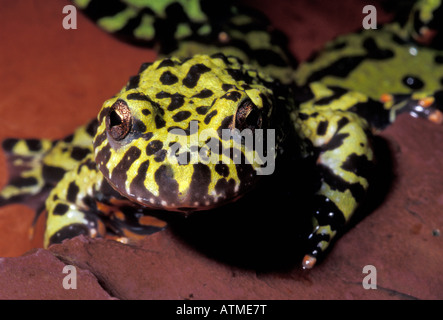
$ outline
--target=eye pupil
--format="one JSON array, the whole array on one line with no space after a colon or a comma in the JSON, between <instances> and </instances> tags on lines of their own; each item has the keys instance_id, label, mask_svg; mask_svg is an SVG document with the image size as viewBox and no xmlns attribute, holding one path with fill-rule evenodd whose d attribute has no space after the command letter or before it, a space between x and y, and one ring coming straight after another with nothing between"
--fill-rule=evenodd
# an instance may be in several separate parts
<instances>
[{"instance_id":1,"label":"eye pupil","mask_svg":"<svg viewBox=\"0 0 443 320\"><path fill-rule=\"evenodd\" d=\"M122 124L122 120L119 114L114 110L113 109L110 113L109 117L110 119L110 127L118 126Z\"/></svg>"},{"instance_id":2,"label":"eye pupil","mask_svg":"<svg viewBox=\"0 0 443 320\"><path fill-rule=\"evenodd\" d=\"M117 100L111 107L111 108L106 119L106 125L108 132L113 139L118 141L124 139L131 129L131 114L130 110L125 101L121 100Z\"/></svg>"}]
</instances>

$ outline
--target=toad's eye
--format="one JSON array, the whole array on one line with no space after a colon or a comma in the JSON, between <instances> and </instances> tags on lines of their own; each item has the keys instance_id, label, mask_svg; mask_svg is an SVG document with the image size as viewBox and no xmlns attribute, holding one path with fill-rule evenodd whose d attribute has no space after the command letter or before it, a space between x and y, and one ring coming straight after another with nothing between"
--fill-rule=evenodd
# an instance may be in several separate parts
<instances>
[{"instance_id":1,"label":"toad's eye","mask_svg":"<svg viewBox=\"0 0 443 320\"><path fill-rule=\"evenodd\" d=\"M245 99L241 104L237 110L235 121L235 128L241 131L244 129L249 129L253 130L261 127L262 123L262 119L261 112L257 107L250 99Z\"/></svg>"},{"instance_id":2,"label":"toad's eye","mask_svg":"<svg viewBox=\"0 0 443 320\"><path fill-rule=\"evenodd\" d=\"M106 127L108 132L113 139L117 141L121 140L127 136L131 129L131 114L130 110L125 101L121 100L117 100L111 107L106 119Z\"/></svg>"}]
</instances>

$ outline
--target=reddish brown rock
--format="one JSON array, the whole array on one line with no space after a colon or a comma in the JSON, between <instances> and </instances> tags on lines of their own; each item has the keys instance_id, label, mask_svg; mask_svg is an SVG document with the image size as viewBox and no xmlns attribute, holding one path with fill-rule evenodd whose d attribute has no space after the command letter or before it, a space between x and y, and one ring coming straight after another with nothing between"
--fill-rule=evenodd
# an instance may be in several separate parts
<instances>
[{"instance_id":1,"label":"reddish brown rock","mask_svg":"<svg viewBox=\"0 0 443 320\"><path fill-rule=\"evenodd\" d=\"M106 291L102 289L97 280L89 271L77 268L73 271L73 269L65 270L66 264L61 261L49 251L42 249L38 249L25 255L15 258L0 258L0 299L110 299L112 298ZM77 288L69 287L72 283L70 278L71 272L76 272L77 282ZM64 278L69 276L66 280L64 286Z\"/></svg>"}]
</instances>

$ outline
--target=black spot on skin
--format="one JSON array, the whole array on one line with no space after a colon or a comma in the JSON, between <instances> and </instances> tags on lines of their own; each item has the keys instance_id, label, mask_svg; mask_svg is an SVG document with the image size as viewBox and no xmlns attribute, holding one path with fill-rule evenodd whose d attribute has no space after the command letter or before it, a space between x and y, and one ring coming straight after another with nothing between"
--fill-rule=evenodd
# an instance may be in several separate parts
<instances>
[{"instance_id":1,"label":"black spot on skin","mask_svg":"<svg viewBox=\"0 0 443 320\"><path fill-rule=\"evenodd\" d=\"M217 110L214 110L212 111L208 114L206 116L204 120L205 125L206 124L210 124L209 123L213 117L217 114Z\"/></svg>"},{"instance_id":2,"label":"black spot on skin","mask_svg":"<svg viewBox=\"0 0 443 320\"><path fill-rule=\"evenodd\" d=\"M223 83L222 88L224 91L228 91L236 86L232 85L233 84L224 84Z\"/></svg>"},{"instance_id":3,"label":"black spot on skin","mask_svg":"<svg viewBox=\"0 0 443 320\"><path fill-rule=\"evenodd\" d=\"M2 143L2 147L4 151L10 153L16 144L19 140L20 139L12 138L6 138Z\"/></svg>"},{"instance_id":4,"label":"black spot on skin","mask_svg":"<svg viewBox=\"0 0 443 320\"><path fill-rule=\"evenodd\" d=\"M10 180L9 185L14 186L19 188L23 187L26 187L30 186L37 185L38 182L36 178L32 177L16 177Z\"/></svg>"},{"instance_id":5,"label":"black spot on skin","mask_svg":"<svg viewBox=\"0 0 443 320\"><path fill-rule=\"evenodd\" d=\"M207 89L203 89L203 90L191 97L195 98L199 98L204 99L202 98L207 98L213 95L213 92L211 90Z\"/></svg>"},{"instance_id":6,"label":"black spot on skin","mask_svg":"<svg viewBox=\"0 0 443 320\"><path fill-rule=\"evenodd\" d=\"M378 47L375 40L373 38L369 37L363 41L363 47L368 51L367 56L368 58L373 59L382 60L391 58L395 55L394 54L391 50L387 49L384 50Z\"/></svg>"},{"instance_id":7,"label":"black spot on skin","mask_svg":"<svg viewBox=\"0 0 443 320\"><path fill-rule=\"evenodd\" d=\"M167 109L169 111L173 111L183 106L184 102L184 96L178 93L175 93L170 96L171 100L171 101Z\"/></svg>"},{"instance_id":8,"label":"black spot on skin","mask_svg":"<svg viewBox=\"0 0 443 320\"><path fill-rule=\"evenodd\" d=\"M226 164L220 163L219 163L215 165L215 169L218 174L224 177L227 177L229 174L229 168Z\"/></svg>"},{"instance_id":9,"label":"black spot on skin","mask_svg":"<svg viewBox=\"0 0 443 320\"><path fill-rule=\"evenodd\" d=\"M97 153L96 157L96 161L99 166L100 164L100 170L105 176L109 176L109 172L106 166L111 156L111 151L110 153L111 146L108 144L107 144Z\"/></svg>"},{"instance_id":10,"label":"black spot on skin","mask_svg":"<svg viewBox=\"0 0 443 320\"><path fill-rule=\"evenodd\" d=\"M41 146L41 141L37 139L26 139L25 141L27 146L30 151L39 151L41 149L42 145Z\"/></svg>"},{"instance_id":11,"label":"black spot on skin","mask_svg":"<svg viewBox=\"0 0 443 320\"><path fill-rule=\"evenodd\" d=\"M319 163L318 168L322 178L333 190L337 190L343 192L349 190L357 202L358 203L362 202L366 193L364 187L359 183L350 183L333 173L333 172L330 168L323 165Z\"/></svg>"},{"instance_id":12,"label":"black spot on skin","mask_svg":"<svg viewBox=\"0 0 443 320\"><path fill-rule=\"evenodd\" d=\"M127 95L127 100L135 100L146 101L150 101L150 99L144 94L140 92L135 92Z\"/></svg>"},{"instance_id":13,"label":"black spot on skin","mask_svg":"<svg viewBox=\"0 0 443 320\"><path fill-rule=\"evenodd\" d=\"M165 127L166 123L164 119L159 115L156 115L155 117L155 121L156 127L157 129L161 129L161 128Z\"/></svg>"},{"instance_id":14,"label":"black spot on skin","mask_svg":"<svg viewBox=\"0 0 443 320\"><path fill-rule=\"evenodd\" d=\"M231 65L231 63L228 59L223 53L219 52L214 54L213 55L212 53L211 58L217 59L216 58L220 59L227 65Z\"/></svg>"},{"instance_id":15,"label":"black spot on skin","mask_svg":"<svg viewBox=\"0 0 443 320\"><path fill-rule=\"evenodd\" d=\"M71 153L71 157L76 160L79 161L85 158L90 152L91 151L87 148L83 148L75 146L72 150Z\"/></svg>"},{"instance_id":16,"label":"black spot on skin","mask_svg":"<svg viewBox=\"0 0 443 320\"><path fill-rule=\"evenodd\" d=\"M159 162L163 162L167 154L167 151L163 149L159 151L154 158L154 161Z\"/></svg>"},{"instance_id":17,"label":"black spot on skin","mask_svg":"<svg viewBox=\"0 0 443 320\"><path fill-rule=\"evenodd\" d=\"M154 154L161 150L163 147L163 143L159 140L153 140L147 145L146 150L146 154L149 156Z\"/></svg>"},{"instance_id":18,"label":"black spot on skin","mask_svg":"<svg viewBox=\"0 0 443 320\"><path fill-rule=\"evenodd\" d=\"M171 85L178 82L178 80L177 76L176 76L169 71L165 71L160 77L160 82L164 85Z\"/></svg>"},{"instance_id":19,"label":"black spot on skin","mask_svg":"<svg viewBox=\"0 0 443 320\"><path fill-rule=\"evenodd\" d=\"M109 113L110 107L105 107L104 109L103 107L99 114L98 119L98 120L101 124L103 120Z\"/></svg>"},{"instance_id":20,"label":"black spot on skin","mask_svg":"<svg viewBox=\"0 0 443 320\"><path fill-rule=\"evenodd\" d=\"M309 117L309 115L304 113L299 113L299 115L298 115L301 120L307 120Z\"/></svg>"},{"instance_id":21,"label":"black spot on skin","mask_svg":"<svg viewBox=\"0 0 443 320\"><path fill-rule=\"evenodd\" d=\"M317 135L320 135L321 136L325 134L327 130L328 125L328 121L322 121L318 124L317 131Z\"/></svg>"},{"instance_id":22,"label":"black spot on skin","mask_svg":"<svg viewBox=\"0 0 443 320\"><path fill-rule=\"evenodd\" d=\"M71 143L72 142L74 138L74 134L70 134L72 135L69 135L64 138L63 137L63 141L67 143Z\"/></svg>"},{"instance_id":23,"label":"black spot on skin","mask_svg":"<svg viewBox=\"0 0 443 320\"><path fill-rule=\"evenodd\" d=\"M142 64L141 65L138 71L139 74L145 71L148 67L152 65L152 62L146 62Z\"/></svg>"},{"instance_id":24,"label":"black spot on skin","mask_svg":"<svg viewBox=\"0 0 443 320\"><path fill-rule=\"evenodd\" d=\"M60 243L64 240L66 239L70 239L78 235L89 235L89 230L87 226L86 225L77 223L78 224L71 224L62 228L50 237L49 242L51 244L55 244Z\"/></svg>"},{"instance_id":25,"label":"black spot on skin","mask_svg":"<svg viewBox=\"0 0 443 320\"><path fill-rule=\"evenodd\" d=\"M194 170L191 180L191 183L189 189L189 199L191 203L196 202L201 202L210 198L208 194L208 188L211 181L211 171L208 166L202 163L193 164Z\"/></svg>"},{"instance_id":26,"label":"black spot on skin","mask_svg":"<svg viewBox=\"0 0 443 320\"><path fill-rule=\"evenodd\" d=\"M321 147L322 151L332 150L337 148L341 146L343 143L344 139L348 137L349 135L348 133L345 133L341 134L335 134L330 140L327 144Z\"/></svg>"},{"instance_id":27,"label":"black spot on skin","mask_svg":"<svg viewBox=\"0 0 443 320\"><path fill-rule=\"evenodd\" d=\"M341 118L338 122L337 120L337 132L347 124L349 123L349 119L345 117Z\"/></svg>"},{"instance_id":28,"label":"black spot on skin","mask_svg":"<svg viewBox=\"0 0 443 320\"><path fill-rule=\"evenodd\" d=\"M207 106L200 106L196 108L196 112L201 115L202 115L206 114L208 110L211 107Z\"/></svg>"},{"instance_id":29,"label":"black spot on skin","mask_svg":"<svg viewBox=\"0 0 443 320\"><path fill-rule=\"evenodd\" d=\"M207 72L211 71L212 70L205 65L203 64L194 64L189 70L187 74L183 80L183 85L184 85L189 88L194 88L198 82L200 78L201 75Z\"/></svg>"},{"instance_id":30,"label":"black spot on skin","mask_svg":"<svg viewBox=\"0 0 443 320\"><path fill-rule=\"evenodd\" d=\"M348 156L346 160L342 165L341 168L347 171L352 172L358 176L362 177L369 181L374 172L374 163L367 158L366 155L358 155L354 153Z\"/></svg>"},{"instance_id":31,"label":"black spot on skin","mask_svg":"<svg viewBox=\"0 0 443 320\"><path fill-rule=\"evenodd\" d=\"M128 83L126 87L126 90L135 89L133 88L138 88L140 79L140 77L141 76L137 75L130 78Z\"/></svg>"},{"instance_id":32,"label":"black spot on skin","mask_svg":"<svg viewBox=\"0 0 443 320\"><path fill-rule=\"evenodd\" d=\"M161 91L156 94L156 98L161 99L165 98L169 98L171 95L170 93L163 91Z\"/></svg>"},{"instance_id":33,"label":"black spot on skin","mask_svg":"<svg viewBox=\"0 0 443 320\"><path fill-rule=\"evenodd\" d=\"M67 193L67 198L66 198L69 202L74 203L76 202L77 195L79 191L79 188L73 180L69 185Z\"/></svg>"},{"instance_id":34,"label":"black spot on skin","mask_svg":"<svg viewBox=\"0 0 443 320\"><path fill-rule=\"evenodd\" d=\"M191 116L191 112L187 111L180 111L173 115L172 118L175 122L180 122L184 120L185 120Z\"/></svg>"},{"instance_id":35,"label":"black spot on skin","mask_svg":"<svg viewBox=\"0 0 443 320\"><path fill-rule=\"evenodd\" d=\"M346 222L343 214L333 201L330 200L326 197L322 195L317 195L315 199L315 204L317 205L317 209L315 211L315 215L314 215L318 222L320 226L330 225L332 230L337 230L345 225Z\"/></svg>"},{"instance_id":36,"label":"black spot on skin","mask_svg":"<svg viewBox=\"0 0 443 320\"><path fill-rule=\"evenodd\" d=\"M148 132L143 134L140 136L140 137L144 139L146 141L148 141L152 138L153 134L152 132Z\"/></svg>"},{"instance_id":37,"label":"black spot on skin","mask_svg":"<svg viewBox=\"0 0 443 320\"><path fill-rule=\"evenodd\" d=\"M314 72L308 77L307 84L312 82L321 80L325 75L330 75L342 78L346 78L352 70L354 70L361 62L365 60L365 56L357 56L353 57L343 57L330 64L330 65L320 70Z\"/></svg>"},{"instance_id":38,"label":"black spot on skin","mask_svg":"<svg viewBox=\"0 0 443 320\"><path fill-rule=\"evenodd\" d=\"M58 203L54 209L53 214L56 215L64 215L69 210L69 206L68 205L59 203L59 205Z\"/></svg>"},{"instance_id":39,"label":"black spot on skin","mask_svg":"<svg viewBox=\"0 0 443 320\"><path fill-rule=\"evenodd\" d=\"M94 21L96 21L102 17L113 16L119 13L127 8L126 4L116 0L113 0L109 1L107 6L103 6L102 3L93 1L89 2L88 6L84 9L84 13Z\"/></svg>"},{"instance_id":40,"label":"black spot on skin","mask_svg":"<svg viewBox=\"0 0 443 320\"><path fill-rule=\"evenodd\" d=\"M58 167L46 165L44 164L42 168L42 175L44 180L48 182L56 182L60 181L63 177L66 171L63 169Z\"/></svg>"},{"instance_id":41,"label":"black spot on skin","mask_svg":"<svg viewBox=\"0 0 443 320\"><path fill-rule=\"evenodd\" d=\"M151 111L148 109L143 109L142 112L143 115L147 116L151 114Z\"/></svg>"},{"instance_id":42,"label":"black spot on skin","mask_svg":"<svg viewBox=\"0 0 443 320\"><path fill-rule=\"evenodd\" d=\"M224 95L221 98L234 101L234 102L238 101L241 97L241 93L237 91L232 91L228 92Z\"/></svg>"},{"instance_id":43,"label":"black spot on skin","mask_svg":"<svg viewBox=\"0 0 443 320\"><path fill-rule=\"evenodd\" d=\"M217 132L220 138L224 138L223 137L222 133L223 129L229 129L232 124L233 120L233 116L232 115L225 117L222 121L220 126L217 130Z\"/></svg>"},{"instance_id":44,"label":"black spot on skin","mask_svg":"<svg viewBox=\"0 0 443 320\"><path fill-rule=\"evenodd\" d=\"M148 168L150 163L149 160L145 161L139 165L137 172L137 174L132 181L129 189L131 193L135 195L139 195L141 193L143 194L145 191L145 189L147 193L146 187L144 186L144 182L146 178Z\"/></svg>"},{"instance_id":45,"label":"black spot on skin","mask_svg":"<svg viewBox=\"0 0 443 320\"><path fill-rule=\"evenodd\" d=\"M222 195L224 198L228 199L234 196L235 194L235 180L231 178L228 182L225 178L220 178L217 182L215 186L215 190L218 195Z\"/></svg>"},{"instance_id":46,"label":"black spot on skin","mask_svg":"<svg viewBox=\"0 0 443 320\"><path fill-rule=\"evenodd\" d=\"M231 77L236 81L243 81L247 83L252 83L252 79L253 80L250 76L239 69L229 69L231 68L227 69L226 70Z\"/></svg>"},{"instance_id":47,"label":"black spot on skin","mask_svg":"<svg viewBox=\"0 0 443 320\"><path fill-rule=\"evenodd\" d=\"M173 203L173 202L177 203L178 195L178 188L179 186L177 182L174 177L173 171L171 167L166 165L162 165L155 171L154 178L159 188L159 197L164 200L168 203Z\"/></svg>"},{"instance_id":48,"label":"black spot on skin","mask_svg":"<svg viewBox=\"0 0 443 320\"><path fill-rule=\"evenodd\" d=\"M406 75L402 80L403 84L409 88L413 90L418 90L424 87L424 85L423 81L419 78L411 75Z\"/></svg>"},{"instance_id":49,"label":"black spot on skin","mask_svg":"<svg viewBox=\"0 0 443 320\"><path fill-rule=\"evenodd\" d=\"M127 150L122 158L118 164L113 168L111 178L113 184L119 189L124 190L127 178L127 172L131 165L139 158L141 154L141 150L135 146L133 146Z\"/></svg>"},{"instance_id":50,"label":"black spot on skin","mask_svg":"<svg viewBox=\"0 0 443 320\"><path fill-rule=\"evenodd\" d=\"M99 146L105 141L107 140L107 135L105 130L104 132L103 132L97 136L95 138L93 142L93 144L95 148Z\"/></svg>"},{"instance_id":51,"label":"black spot on skin","mask_svg":"<svg viewBox=\"0 0 443 320\"><path fill-rule=\"evenodd\" d=\"M346 93L348 92L348 90L340 87L329 86L328 88L332 90L333 91L332 95L320 99L316 101L315 102L316 105L326 105L330 103L334 100L338 99Z\"/></svg>"},{"instance_id":52,"label":"black spot on skin","mask_svg":"<svg viewBox=\"0 0 443 320\"><path fill-rule=\"evenodd\" d=\"M168 58L167 58L160 62L160 63L157 68L158 69L162 68L163 67L171 67L175 66L175 65L174 61Z\"/></svg>"},{"instance_id":53,"label":"black spot on skin","mask_svg":"<svg viewBox=\"0 0 443 320\"><path fill-rule=\"evenodd\" d=\"M90 121L86 128L86 132L92 137L94 137L97 131L98 126L98 122L97 119L92 120L94 121Z\"/></svg>"},{"instance_id":54,"label":"black spot on skin","mask_svg":"<svg viewBox=\"0 0 443 320\"><path fill-rule=\"evenodd\" d=\"M439 64L443 64L443 55L439 55L435 56L435 60L434 58L435 63Z\"/></svg>"},{"instance_id":55,"label":"black spot on skin","mask_svg":"<svg viewBox=\"0 0 443 320\"><path fill-rule=\"evenodd\" d=\"M146 126L143 121L142 121L139 119L133 119L132 127L132 131L135 135L139 136L137 134L143 133L147 130Z\"/></svg>"}]
</instances>

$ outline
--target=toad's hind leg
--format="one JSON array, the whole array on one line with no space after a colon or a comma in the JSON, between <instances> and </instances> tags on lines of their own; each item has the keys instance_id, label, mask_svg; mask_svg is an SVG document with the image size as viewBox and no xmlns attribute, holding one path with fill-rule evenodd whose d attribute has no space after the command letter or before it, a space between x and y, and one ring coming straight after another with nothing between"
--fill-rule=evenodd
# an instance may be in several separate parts
<instances>
[{"instance_id":1,"label":"toad's hind leg","mask_svg":"<svg viewBox=\"0 0 443 320\"><path fill-rule=\"evenodd\" d=\"M350 219L360 203L364 200L369 184L369 178L373 164L373 152L370 140L369 128L366 121L354 113L341 110L320 110L315 107L302 126L307 137L318 151L317 166L320 173L321 183L316 195L315 209L313 213L313 230L308 239L308 247L303 262L303 268L312 268L318 259L323 257L324 253L336 235Z\"/></svg>"}]
</instances>

